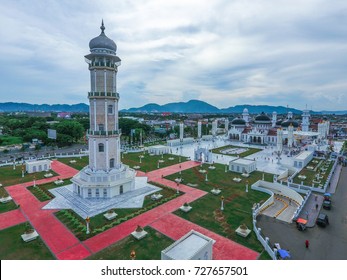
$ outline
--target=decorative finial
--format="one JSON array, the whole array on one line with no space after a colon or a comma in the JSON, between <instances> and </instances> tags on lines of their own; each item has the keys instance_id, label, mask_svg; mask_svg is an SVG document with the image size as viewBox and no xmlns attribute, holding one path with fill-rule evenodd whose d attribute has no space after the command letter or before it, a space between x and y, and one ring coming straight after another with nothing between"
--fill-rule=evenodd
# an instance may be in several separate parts
<instances>
[{"instance_id":1,"label":"decorative finial","mask_svg":"<svg viewBox=\"0 0 347 280\"><path fill-rule=\"evenodd\" d=\"M103 34L105 29L103 21L103 20L102 18L102 23L100 29L102 30L102 34Z\"/></svg>"}]
</instances>

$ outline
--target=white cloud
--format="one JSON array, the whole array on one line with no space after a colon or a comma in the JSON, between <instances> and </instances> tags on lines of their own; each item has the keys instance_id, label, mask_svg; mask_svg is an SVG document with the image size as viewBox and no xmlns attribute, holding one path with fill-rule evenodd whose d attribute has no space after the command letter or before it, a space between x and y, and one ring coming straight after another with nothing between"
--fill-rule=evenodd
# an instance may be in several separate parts
<instances>
[{"instance_id":1,"label":"white cloud","mask_svg":"<svg viewBox=\"0 0 347 280\"><path fill-rule=\"evenodd\" d=\"M347 9L347 2L342 0L330 1L318 0L296 1L278 0L225 0L213 1L197 0L175 1L171 0L121 1L35 1L3 1L0 16L1 31L0 62L3 66L0 72L3 78L0 87L0 101L24 101L40 103L87 102L86 93L89 89L89 75L83 56L88 53L88 41L100 33L99 26L102 17L106 26L106 34L117 43L119 55L123 62L118 74L118 89L121 95L120 108L141 106L148 102L161 104L198 98L222 108L246 103L280 105L302 108L307 104L317 110L346 109L347 87L345 81L347 49L345 42L347 20L345 16Z\"/></svg>"}]
</instances>

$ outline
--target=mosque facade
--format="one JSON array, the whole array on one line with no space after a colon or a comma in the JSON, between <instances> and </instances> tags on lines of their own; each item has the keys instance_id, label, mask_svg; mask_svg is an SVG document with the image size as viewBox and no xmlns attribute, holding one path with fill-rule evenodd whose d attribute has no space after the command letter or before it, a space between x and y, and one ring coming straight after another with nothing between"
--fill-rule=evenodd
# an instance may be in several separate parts
<instances>
[{"instance_id":1,"label":"mosque facade","mask_svg":"<svg viewBox=\"0 0 347 280\"><path fill-rule=\"evenodd\" d=\"M228 139L251 144L268 145L276 146L278 139L277 135L279 129L283 130L283 144L287 145L290 148L296 146L298 139L308 138L312 139L323 139L327 137L329 129L329 123L325 120L319 127L319 131L315 132L309 131L310 119L310 115L308 110L304 110L302 116L302 122L295 120L292 112L289 112L284 120L277 120L277 112L273 112L272 117L269 116L263 112L252 119L247 108L245 108L241 117L237 117L232 120L228 129Z\"/></svg>"}]
</instances>

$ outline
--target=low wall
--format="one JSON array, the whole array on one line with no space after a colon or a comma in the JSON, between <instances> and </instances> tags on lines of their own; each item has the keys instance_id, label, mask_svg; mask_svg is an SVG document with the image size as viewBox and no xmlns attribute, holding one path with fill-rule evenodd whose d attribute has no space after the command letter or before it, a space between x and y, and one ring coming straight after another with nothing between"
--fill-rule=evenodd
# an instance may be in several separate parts
<instances>
[{"instance_id":1,"label":"low wall","mask_svg":"<svg viewBox=\"0 0 347 280\"><path fill-rule=\"evenodd\" d=\"M265 181L260 180L255 183L255 184L259 184L256 186L261 187L267 189L275 193L289 198L295 201L300 205L302 203L303 199L301 195L294 190L285 185L283 185L279 183L273 183Z\"/></svg>"},{"instance_id":2,"label":"low wall","mask_svg":"<svg viewBox=\"0 0 347 280\"><path fill-rule=\"evenodd\" d=\"M272 246L270 246L270 241L268 237L264 237L261 233L261 228L258 228L256 222L256 218L260 211L269 205L273 203L274 199L274 194L271 190L264 188L260 186L260 181L258 181L252 185L251 189L263 192L270 194L270 198L267 200L261 205L256 205L252 208L253 226L253 230L256 234L257 238L272 259L277 260L276 255L274 251L273 250Z\"/></svg>"}]
</instances>

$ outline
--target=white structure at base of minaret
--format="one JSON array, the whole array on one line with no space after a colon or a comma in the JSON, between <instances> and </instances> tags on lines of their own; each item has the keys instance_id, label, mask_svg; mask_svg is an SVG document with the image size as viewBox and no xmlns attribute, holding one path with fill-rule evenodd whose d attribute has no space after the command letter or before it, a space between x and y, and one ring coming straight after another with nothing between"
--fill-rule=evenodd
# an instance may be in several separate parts
<instances>
[{"instance_id":1,"label":"white structure at base of minaret","mask_svg":"<svg viewBox=\"0 0 347 280\"><path fill-rule=\"evenodd\" d=\"M111 198L124 193L135 189L135 171L122 163L120 157L120 140L121 132L118 127L118 107L119 95L116 88L116 77L121 61L116 54L117 47L113 40L109 39L104 32L105 27L102 21L101 30L101 34L97 37L91 40L89 44L90 53L84 57L90 72L91 88L88 94L90 113L90 128L87 133L88 137L89 153L89 165L85 167L71 179L74 193L83 198Z\"/></svg>"},{"instance_id":2,"label":"white structure at base of minaret","mask_svg":"<svg viewBox=\"0 0 347 280\"><path fill-rule=\"evenodd\" d=\"M201 139L202 133L202 125L201 121L198 121L198 139Z\"/></svg>"},{"instance_id":3,"label":"white structure at base of minaret","mask_svg":"<svg viewBox=\"0 0 347 280\"><path fill-rule=\"evenodd\" d=\"M180 141L183 142L184 134L184 125L182 121L179 126L180 130Z\"/></svg>"}]
</instances>

